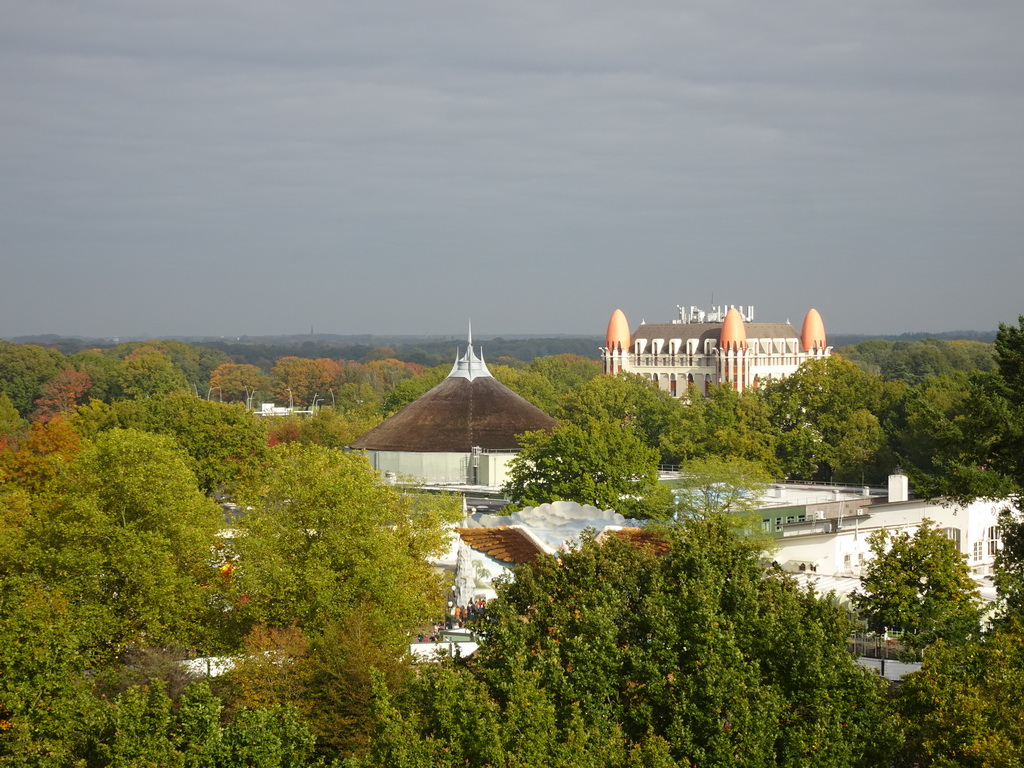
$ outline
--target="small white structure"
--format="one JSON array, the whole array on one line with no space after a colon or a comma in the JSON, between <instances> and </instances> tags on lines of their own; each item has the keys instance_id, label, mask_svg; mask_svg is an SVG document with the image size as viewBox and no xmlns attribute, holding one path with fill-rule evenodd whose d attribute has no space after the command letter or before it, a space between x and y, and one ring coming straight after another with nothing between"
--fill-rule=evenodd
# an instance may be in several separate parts
<instances>
[{"instance_id":1,"label":"small white structure","mask_svg":"<svg viewBox=\"0 0 1024 768\"><path fill-rule=\"evenodd\" d=\"M466 605L470 600L482 598L488 600L496 596L493 583L499 576L510 576L515 567L541 554L555 555L579 540L584 530L592 529L599 533L608 530L641 527L644 522L626 518L616 512L574 502L558 501L516 511L509 515L478 513L467 515L461 527L454 528L450 549L447 555L436 560L435 564L454 573L456 588L454 598L457 605Z\"/></svg>"},{"instance_id":2,"label":"small white structure","mask_svg":"<svg viewBox=\"0 0 1024 768\"><path fill-rule=\"evenodd\" d=\"M262 403L260 409L253 411L253 415L260 417L273 417L288 416L292 414L292 409L285 406L277 406L272 402L268 403Z\"/></svg>"}]
</instances>

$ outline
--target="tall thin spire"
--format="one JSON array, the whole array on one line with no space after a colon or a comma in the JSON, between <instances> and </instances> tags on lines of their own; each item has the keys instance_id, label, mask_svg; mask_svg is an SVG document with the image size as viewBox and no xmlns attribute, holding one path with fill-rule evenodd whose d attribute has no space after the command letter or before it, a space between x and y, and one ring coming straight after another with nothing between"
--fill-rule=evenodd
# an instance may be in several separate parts
<instances>
[{"instance_id":1,"label":"tall thin spire","mask_svg":"<svg viewBox=\"0 0 1024 768\"><path fill-rule=\"evenodd\" d=\"M465 355L459 357L457 352L456 360L448 378L465 378L471 381L476 378L493 377L481 356L477 357L472 344L472 330L470 321L468 329L468 346Z\"/></svg>"}]
</instances>

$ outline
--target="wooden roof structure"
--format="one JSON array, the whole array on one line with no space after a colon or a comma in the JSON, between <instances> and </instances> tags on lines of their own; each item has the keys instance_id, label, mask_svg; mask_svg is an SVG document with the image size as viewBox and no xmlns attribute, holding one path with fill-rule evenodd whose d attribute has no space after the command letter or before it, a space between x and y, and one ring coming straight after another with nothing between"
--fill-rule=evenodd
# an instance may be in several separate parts
<instances>
[{"instance_id":1,"label":"wooden roof structure","mask_svg":"<svg viewBox=\"0 0 1024 768\"><path fill-rule=\"evenodd\" d=\"M456 528L456 532L470 548L484 553L498 561L517 565L534 561L538 555L545 554L544 548L524 530L510 526L499 526L495 527L467 528Z\"/></svg>"},{"instance_id":2,"label":"wooden roof structure","mask_svg":"<svg viewBox=\"0 0 1024 768\"><path fill-rule=\"evenodd\" d=\"M666 555L670 548L670 544L660 532L652 531L641 528L623 528L606 533L642 549L649 549L656 555Z\"/></svg>"}]
</instances>

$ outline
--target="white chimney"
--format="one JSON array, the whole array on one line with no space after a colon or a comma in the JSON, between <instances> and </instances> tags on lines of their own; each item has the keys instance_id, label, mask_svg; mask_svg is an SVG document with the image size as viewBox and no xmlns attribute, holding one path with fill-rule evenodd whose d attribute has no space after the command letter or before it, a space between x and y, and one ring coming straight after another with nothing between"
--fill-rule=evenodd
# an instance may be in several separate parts
<instances>
[{"instance_id":1,"label":"white chimney","mask_svg":"<svg viewBox=\"0 0 1024 768\"><path fill-rule=\"evenodd\" d=\"M908 501L909 497L909 486L908 479L902 472L898 467L888 479L888 501L891 503Z\"/></svg>"}]
</instances>

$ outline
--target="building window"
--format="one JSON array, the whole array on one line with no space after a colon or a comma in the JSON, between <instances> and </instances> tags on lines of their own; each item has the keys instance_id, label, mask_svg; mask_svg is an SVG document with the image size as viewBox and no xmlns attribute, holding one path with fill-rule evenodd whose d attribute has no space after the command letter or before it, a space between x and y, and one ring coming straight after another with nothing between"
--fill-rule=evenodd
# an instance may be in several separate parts
<instances>
[{"instance_id":1,"label":"building window","mask_svg":"<svg viewBox=\"0 0 1024 768\"><path fill-rule=\"evenodd\" d=\"M973 543L972 557L974 561L982 561L984 554L984 542L978 541Z\"/></svg>"},{"instance_id":2,"label":"building window","mask_svg":"<svg viewBox=\"0 0 1024 768\"><path fill-rule=\"evenodd\" d=\"M943 534L948 538L956 543L958 548L960 548L961 542L961 532L959 528L943 528Z\"/></svg>"},{"instance_id":3,"label":"building window","mask_svg":"<svg viewBox=\"0 0 1024 768\"><path fill-rule=\"evenodd\" d=\"M852 555L848 553L844 555L844 570L849 571L852 567Z\"/></svg>"},{"instance_id":4,"label":"building window","mask_svg":"<svg viewBox=\"0 0 1024 768\"><path fill-rule=\"evenodd\" d=\"M1001 530L999 526L992 526L987 529L987 534L986 538L988 555L993 556L997 554L1001 540Z\"/></svg>"}]
</instances>

